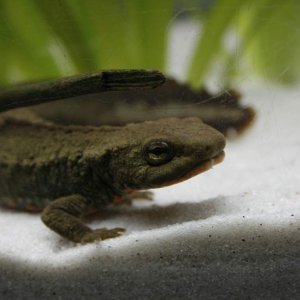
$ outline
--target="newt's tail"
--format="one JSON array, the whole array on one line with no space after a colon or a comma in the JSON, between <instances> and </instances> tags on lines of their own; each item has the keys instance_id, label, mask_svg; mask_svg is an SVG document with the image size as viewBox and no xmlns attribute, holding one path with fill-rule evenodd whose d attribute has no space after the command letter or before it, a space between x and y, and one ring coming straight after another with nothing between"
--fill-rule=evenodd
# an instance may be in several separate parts
<instances>
[{"instance_id":1,"label":"newt's tail","mask_svg":"<svg viewBox=\"0 0 300 300\"><path fill-rule=\"evenodd\" d=\"M34 105L72 97L109 91L134 89L139 88L152 88L164 83L165 79L164 75L158 71L152 70L109 70L98 73L73 76L50 81L45 81L34 83L17 85L3 89L0 93L0 111L5 111L10 109Z\"/></svg>"}]
</instances>

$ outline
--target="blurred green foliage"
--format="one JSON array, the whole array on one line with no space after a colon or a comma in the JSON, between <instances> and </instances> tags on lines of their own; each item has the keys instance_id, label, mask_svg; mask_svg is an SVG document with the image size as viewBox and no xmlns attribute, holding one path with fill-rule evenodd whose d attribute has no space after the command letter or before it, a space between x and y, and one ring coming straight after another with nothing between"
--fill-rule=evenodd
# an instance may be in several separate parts
<instances>
[{"instance_id":1,"label":"blurred green foliage","mask_svg":"<svg viewBox=\"0 0 300 300\"><path fill-rule=\"evenodd\" d=\"M300 62L300 2L296 0L174 0L22 0L0 0L0 84L7 84L12 82L51 78L104 69L139 68L159 69L168 73L166 62L170 29L176 21L189 18L197 22L201 32L193 52L189 57L186 81L197 89L206 83L207 76L217 61L223 68L221 82L230 85L234 78L244 72L254 72L267 79L286 84L296 83L299 78ZM233 47L228 47L226 41L231 33L235 38Z\"/></svg>"}]
</instances>

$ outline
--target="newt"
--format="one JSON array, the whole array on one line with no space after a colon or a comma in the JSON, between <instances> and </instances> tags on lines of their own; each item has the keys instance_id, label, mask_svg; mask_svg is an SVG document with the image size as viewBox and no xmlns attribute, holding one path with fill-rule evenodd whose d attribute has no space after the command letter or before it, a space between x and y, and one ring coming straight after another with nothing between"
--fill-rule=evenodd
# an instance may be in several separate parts
<instances>
[{"instance_id":1,"label":"newt","mask_svg":"<svg viewBox=\"0 0 300 300\"><path fill-rule=\"evenodd\" d=\"M230 89L214 94L203 88L199 90L194 90L187 84L179 83L175 80L170 78L166 78L166 82L154 89L124 90L111 92L107 93L83 95L75 98L38 105L33 108L37 113L45 118L60 124L101 125L124 125L130 122L141 122L145 120L155 120L168 117L175 117L182 118L194 116L199 118L205 123L213 127L221 132L225 135L238 135L243 133L252 124L255 117L255 112L252 107L245 105L241 102L241 96L237 91Z\"/></svg>"},{"instance_id":2,"label":"newt","mask_svg":"<svg viewBox=\"0 0 300 300\"><path fill-rule=\"evenodd\" d=\"M221 133L195 117L181 118L168 118L138 123L132 123L122 126L106 126L61 125L45 120L29 108L22 108L0 113L0 204L17 209L42 211L41 218L45 225L63 237L71 241L84 244L119 236L124 232L125 228L102 228L93 230L83 223L81 216L92 210L100 210L115 202L125 201L136 196L144 196L141 191L166 186L180 182L207 170L224 159L225 138ZM28 93L30 89L24 85L18 95L21 107L45 101L53 101L55 97L50 96L46 85L37 98ZM6 96L12 94L12 90L8 90L5 97L0 95L0 110L9 110L9 108L18 107L17 101ZM122 88L138 86L132 82L139 81L139 76L128 85L125 83ZM157 77L149 86L154 86L163 80ZM116 81L113 88L118 89L119 85ZM105 81L102 77L99 82Z\"/></svg>"}]
</instances>

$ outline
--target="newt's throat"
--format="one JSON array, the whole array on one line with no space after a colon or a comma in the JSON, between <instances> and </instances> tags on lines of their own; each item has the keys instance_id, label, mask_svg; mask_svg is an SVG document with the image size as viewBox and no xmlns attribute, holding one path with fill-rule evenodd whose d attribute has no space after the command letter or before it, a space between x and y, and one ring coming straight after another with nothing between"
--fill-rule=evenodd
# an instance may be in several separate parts
<instances>
[{"instance_id":1,"label":"newt's throat","mask_svg":"<svg viewBox=\"0 0 300 300\"><path fill-rule=\"evenodd\" d=\"M217 155L213 157L202 162L192 170L188 172L181 177L175 180L172 180L168 182L163 183L162 185L158 186L158 188L163 187L169 186L175 184L176 184L189 179L212 168L213 166L222 162L225 156L224 150Z\"/></svg>"}]
</instances>

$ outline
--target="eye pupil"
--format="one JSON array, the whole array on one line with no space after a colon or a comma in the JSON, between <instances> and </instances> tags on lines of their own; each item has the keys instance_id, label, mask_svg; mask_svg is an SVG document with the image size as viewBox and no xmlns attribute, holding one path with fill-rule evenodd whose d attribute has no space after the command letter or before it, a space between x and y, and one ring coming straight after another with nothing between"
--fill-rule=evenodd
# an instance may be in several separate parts
<instances>
[{"instance_id":1,"label":"eye pupil","mask_svg":"<svg viewBox=\"0 0 300 300\"><path fill-rule=\"evenodd\" d=\"M158 156L166 152L166 149L165 149L161 147L156 147L152 149L151 148L150 152Z\"/></svg>"}]
</instances>

